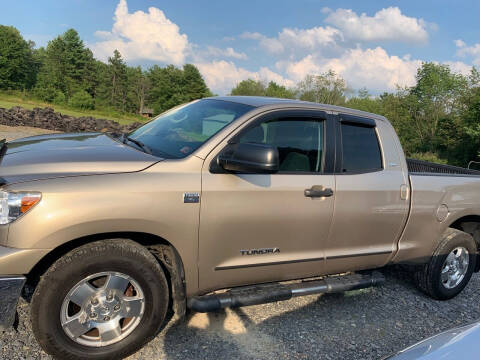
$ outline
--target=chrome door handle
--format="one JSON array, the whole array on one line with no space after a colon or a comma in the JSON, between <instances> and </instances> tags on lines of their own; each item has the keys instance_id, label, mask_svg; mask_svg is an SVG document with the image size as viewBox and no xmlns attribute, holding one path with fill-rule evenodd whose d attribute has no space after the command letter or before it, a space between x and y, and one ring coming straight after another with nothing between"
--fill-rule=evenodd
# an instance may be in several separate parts
<instances>
[{"instance_id":1,"label":"chrome door handle","mask_svg":"<svg viewBox=\"0 0 480 360\"><path fill-rule=\"evenodd\" d=\"M309 189L305 189L304 193L305 197L312 197L310 198L317 197L329 197L333 196L334 192L331 188L325 188L322 186L318 186L316 185Z\"/></svg>"}]
</instances>

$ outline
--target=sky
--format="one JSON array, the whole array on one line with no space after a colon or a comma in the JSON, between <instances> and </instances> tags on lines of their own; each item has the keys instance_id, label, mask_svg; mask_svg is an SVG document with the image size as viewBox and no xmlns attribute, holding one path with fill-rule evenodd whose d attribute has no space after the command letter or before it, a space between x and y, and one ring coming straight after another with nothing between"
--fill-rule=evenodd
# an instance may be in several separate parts
<instances>
[{"instance_id":1,"label":"sky","mask_svg":"<svg viewBox=\"0 0 480 360\"><path fill-rule=\"evenodd\" d=\"M35 41L36 46L46 46L50 40L70 28L76 29L96 58L106 61L115 49L119 50L128 64L147 68L153 64L181 66L188 62L197 66L211 90L218 95L228 94L239 81L249 78L265 81L274 81L288 87L294 86L308 74L318 74L333 70L344 78L352 90L366 88L373 94L395 90L397 86L410 86L414 84L416 71L423 61L432 61L449 65L454 71L468 74L472 65L480 67L480 0L404 0L400 1L282 0L231 1L226 0L43 0L1 0L0 24L15 26L26 39Z\"/></svg>"}]
</instances>

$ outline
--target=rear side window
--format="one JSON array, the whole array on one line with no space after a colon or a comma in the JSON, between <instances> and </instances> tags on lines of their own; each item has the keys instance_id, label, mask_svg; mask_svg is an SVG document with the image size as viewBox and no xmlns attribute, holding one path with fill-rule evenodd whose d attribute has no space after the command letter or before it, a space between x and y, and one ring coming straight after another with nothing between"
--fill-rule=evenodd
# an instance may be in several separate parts
<instances>
[{"instance_id":1,"label":"rear side window","mask_svg":"<svg viewBox=\"0 0 480 360\"><path fill-rule=\"evenodd\" d=\"M342 137L343 159L342 172L358 172L378 170L382 168L382 162L380 149L376 132L374 127L368 127L360 125L356 125L347 123L342 123L341 126Z\"/></svg>"}]
</instances>

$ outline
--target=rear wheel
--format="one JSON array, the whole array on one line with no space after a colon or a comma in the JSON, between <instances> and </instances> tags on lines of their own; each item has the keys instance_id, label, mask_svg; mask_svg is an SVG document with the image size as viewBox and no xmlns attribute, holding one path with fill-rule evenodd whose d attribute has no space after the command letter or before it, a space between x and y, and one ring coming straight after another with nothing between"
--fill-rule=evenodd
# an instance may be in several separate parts
<instances>
[{"instance_id":1,"label":"rear wheel","mask_svg":"<svg viewBox=\"0 0 480 360\"><path fill-rule=\"evenodd\" d=\"M41 279L34 293L31 311L33 331L38 341L46 352L59 358L74 359L113 359L122 358L136 351L157 334L165 319L169 298L169 291L164 272L152 254L140 245L130 240L115 239L94 242L75 249L54 263Z\"/></svg>"},{"instance_id":2,"label":"rear wheel","mask_svg":"<svg viewBox=\"0 0 480 360\"><path fill-rule=\"evenodd\" d=\"M444 234L442 241L428 263L419 268L415 275L415 279L420 288L430 296L439 300L446 300L454 297L462 291L469 281L475 268L477 256L477 249L476 244L471 235L456 229L449 228Z\"/></svg>"}]
</instances>

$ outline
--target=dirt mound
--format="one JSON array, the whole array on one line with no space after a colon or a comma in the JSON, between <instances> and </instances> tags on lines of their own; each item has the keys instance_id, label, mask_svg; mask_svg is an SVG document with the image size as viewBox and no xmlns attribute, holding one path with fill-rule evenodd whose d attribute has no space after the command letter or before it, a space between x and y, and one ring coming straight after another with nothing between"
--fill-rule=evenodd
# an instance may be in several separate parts
<instances>
[{"instance_id":1,"label":"dirt mound","mask_svg":"<svg viewBox=\"0 0 480 360\"><path fill-rule=\"evenodd\" d=\"M136 122L126 125L121 125L114 121L110 120L93 118L94 117L74 117L56 112L51 108L35 108L31 110L19 107L14 107L9 109L0 108L0 125L15 126L26 126L58 131L65 132L95 132L99 131L104 132L127 132L139 127L142 123Z\"/></svg>"}]
</instances>

